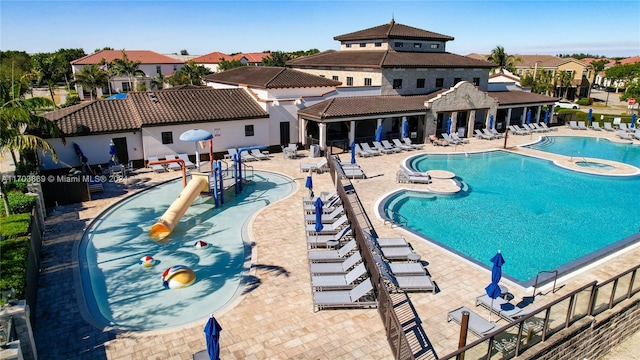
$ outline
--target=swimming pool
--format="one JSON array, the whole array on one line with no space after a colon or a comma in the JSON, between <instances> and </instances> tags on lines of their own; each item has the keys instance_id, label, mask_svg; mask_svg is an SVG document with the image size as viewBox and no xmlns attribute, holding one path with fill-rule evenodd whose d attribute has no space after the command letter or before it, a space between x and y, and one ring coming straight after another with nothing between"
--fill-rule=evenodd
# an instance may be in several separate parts
<instances>
[{"instance_id":1,"label":"swimming pool","mask_svg":"<svg viewBox=\"0 0 640 360\"><path fill-rule=\"evenodd\" d=\"M256 212L273 202L285 197L295 190L295 182L287 177L273 173L256 171L250 184L239 195L227 196L225 205L216 209L212 198L201 196L194 201L172 233L168 244L160 245L149 239L149 229L172 203L183 187L180 179L159 185L123 200L97 217L83 235L78 253L83 293L87 309L93 321L99 325L139 330L160 329L191 323L221 310L241 294L243 276L250 267L251 245L247 243L247 222ZM182 289L164 289L160 275L168 268L175 265L191 266L196 275L195 284ZM159 263L149 269L139 265L138 260L145 255L153 256ZM197 240L205 240L210 245L202 249L193 246Z\"/></svg>"},{"instance_id":2,"label":"swimming pool","mask_svg":"<svg viewBox=\"0 0 640 360\"><path fill-rule=\"evenodd\" d=\"M597 158L620 162L632 165L640 168L640 146L634 144L614 142L604 138L565 136L544 136L540 142L525 146L525 147L572 157L579 159L583 157Z\"/></svg>"},{"instance_id":3,"label":"swimming pool","mask_svg":"<svg viewBox=\"0 0 640 360\"><path fill-rule=\"evenodd\" d=\"M507 262L503 268L504 275L523 286L530 286L539 271L556 269L562 274L570 271L629 243L637 240L640 229L640 218L629 211L637 211L640 197L640 176L616 178L584 174L557 167L551 161L501 151L463 155L420 155L410 159L408 165L417 170L442 169L452 171L466 187L459 194L442 196L411 191L399 191L380 202L382 211L389 215L389 209L407 218L409 230L488 268L490 259L498 249L502 251Z\"/></svg>"}]
</instances>

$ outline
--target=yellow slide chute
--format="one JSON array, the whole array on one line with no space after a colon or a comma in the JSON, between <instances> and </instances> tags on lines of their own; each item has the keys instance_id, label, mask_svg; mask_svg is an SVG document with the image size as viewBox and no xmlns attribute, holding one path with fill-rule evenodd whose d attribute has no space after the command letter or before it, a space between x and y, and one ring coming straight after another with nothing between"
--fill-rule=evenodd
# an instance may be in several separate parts
<instances>
[{"instance_id":1,"label":"yellow slide chute","mask_svg":"<svg viewBox=\"0 0 640 360\"><path fill-rule=\"evenodd\" d=\"M207 174L196 174L192 173L190 180L170 206L155 224L150 228L149 235L151 239L161 244L165 244L169 241L167 238L173 230L190 205L201 192L209 191L209 183Z\"/></svg>"}]
</instances>

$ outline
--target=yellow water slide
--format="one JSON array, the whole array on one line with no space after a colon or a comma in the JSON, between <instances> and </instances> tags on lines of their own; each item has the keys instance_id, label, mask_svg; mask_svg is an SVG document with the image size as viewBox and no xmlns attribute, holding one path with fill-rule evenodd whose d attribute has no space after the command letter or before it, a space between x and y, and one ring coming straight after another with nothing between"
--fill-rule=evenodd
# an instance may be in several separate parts
<instances>
[{"instance_id":1,"label":"yellow water slide","mask_svg":"<svg viewBox=\"0 0 640 360\"><path fill-rule=\"evenodd\" d=\"M209 191L209 183L207 174L199 174L191 173L191 179L178 195L171 205L154 225L150 228L149 235L151 239L161 244L165 244L169 241L167 238L174 229L176 225L197 196L202 192Z\"/></svg>"}]
</instances>

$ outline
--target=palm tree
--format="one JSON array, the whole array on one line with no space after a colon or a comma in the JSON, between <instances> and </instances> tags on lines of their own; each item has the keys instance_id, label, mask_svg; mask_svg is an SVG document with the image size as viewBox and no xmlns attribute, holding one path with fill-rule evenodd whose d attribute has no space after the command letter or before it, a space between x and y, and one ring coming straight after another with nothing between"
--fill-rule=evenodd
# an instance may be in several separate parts
<instances>
[{"instance_id":1,"label":"palm tree","mask_svg":"<svg viewBox=\"0 0 640 360\"><path fill-rule=\"evenodd\" d=\"M571 73L563 70L558 72L557 77L557 81L561 87L561 91L562 97L566 98L570 86L573 78ZM564 91L562 91L562 88L564 88Z\"/></svg>"},{"instance_id":2,"label":"palm tree","mask_svg":"<svg viewBox=\"0 0 640 360\"><path fill-rule=\"evenodd\" d=\"M59 57L55 54L47 54L43 53L41 54L37 54L32 57L34 75L35 73L38 83L46 83L50 92L51 100L55 103L53 88L56 82L62 79L62 75L64 72L64 66L61 62Z\"/></svg>"},{"instance_id":3,"label":"palm tree","mask_svg":"<svg viewBox=\"0 0 640 360\"><path fill-rule=\"evenodd\" d=\"M166 78L162 73L158 73L155 77L152 78L151 83L151 88L153 89L160 90L164 88L164 84L168 82Z\"/></svg>"},{"instance_id":4,"label":"palm tree","mask_svg":"<svg viewBox=\"0 0 640 360\"><path fill-rule=\"evenodd\" d=\"M492 50L490 55L487 58L487 60L496 64L497 66L491 72L503 72L504 69L513 73L515 72L515 65L517 61L521 61L521 59L517 58L512 55L508 55L505 51L504 47L498 45Z\"/></svg>"},{"instance_id":5,"label":"palm tree","mask_svg":"<svg viewBox=\"0 0 640 360\"><path fill-rule=\"evenodd\" d=\"M15 151L20 153L39 150L46 152L51 152L53 159L57 161L57 154L50 144L40 137L26 132L29 129L35 129L41 132L54 137L61 137L62 134L55 123L43 117L34 114L36 110L55 106L51 100L38 97L26 99L20 95L20 84L15 84L9 88L3 84L0 84L0 96L2 104L0 108L0 151L7 151L11 153L14 164L18 165L17 157ZM0 185L4 201L5 213L10 214L6 191L1 180ZM16 166L16 169L24 169L24 166Z\"/></svg>"},{"instance_id":6,"label":"palm tree","mask_svg":"<svg viewBox=\"0 0 640 360\"><path fill-rule=\"evenodd\" d=\"M132 92L133 89L132 84L132 78L136 73L141 63L140 61L130 61L125 51L122 49L122 59L114 59L111 64L114 68L116 73L120 76L126 75L129 80L129 88Z\"/></svg>"},{"instance_id":7,"label":"palm tree","mask_svg":"<svg viewBox=\"0 0 640 360\"><path fill-rule=\"evenodd\" d=\"M90 99L93 100L93 93L96 88L101 88L108 84L108 75L105 71L101 70L96 64L92 64L83 67L75 76L77 83L90 91Z\"/></svg>"}]
</instances>

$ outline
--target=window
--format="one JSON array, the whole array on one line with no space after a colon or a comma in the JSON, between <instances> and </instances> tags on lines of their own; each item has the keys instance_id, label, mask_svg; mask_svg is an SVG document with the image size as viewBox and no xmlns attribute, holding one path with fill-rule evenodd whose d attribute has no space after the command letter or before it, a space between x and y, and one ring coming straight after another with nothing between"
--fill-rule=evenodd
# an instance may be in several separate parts
<instances>
[{"instance_id":1,"label":"window","mask_svg":"<svg viewBox=\"0 0 640 360\"><path fill-rule=\"evenodd\" d=\"M157 74L161 74L161 66L156 66L156 72Z\"/></svg>"},{"instance_id":2,"label":"window","mask_svg":"<svg viewBox=\"0 0 640 360\"><path fill-rule=\"evenodd\" d=\"M372 79L370 78L365 78L364 81L364 86L371 86L372 84Z\"/></svg>"},{"instance_id":3,"label":"window","mask_svg":"<svg viewBox=\"0 0 640 360\"><path fill-rule=\"evenodd\" d=\"M418 88L424 88L425 86L425 79L423 78L419 79L417 79L416 86Z\"/></svg>"},{"instance_id":4,"label":"window","mask_svg":"<svg viewBox=\"0 0 640 360\"><path fill-rule=\"evenodd\" d=\"M162 144L173 144L173 139L172 132L162 132L161 135L162 140Z\"/></svg>"},{"instance_id":5,"label":"window","mask_svg":"<svg viewBox=\"0 0 640 360\"><path fill-rule=\"evenodd\" d=\"M332 80L337 81L339 81L339 77L337 76L332 76Z\"/></svg>"},{"instance_id":6,"label":"window","mask_svg":"<svg viewBox=\"0 0 640 360\"><path fill-rule=\"evenodd\" d=\"M460 82L461 80L461 78L454 78L454 85Z\"/></svg>"},{"instance_id":7,"label":"window","mask_svg":"<svg viewBox=\"0 0 640 360\"><path fill-rule=\"evenodd\" d=\"M376 47L381 47L382 45L382 43L380 42L375 42L374 45Z\"/></svg>"},{"instance_id":8,"label":"window","mask_svg":"<svg viewBox=\"0 0 640 360\"><path fill-rule=\"evenodd\" d=\"M347 48L351 48L351 44L350 43L346 43L348 44L345 44L346 49Z\"/></svg>"},{"instance_id":9,"label":"window","mask_svg":"<svg viewBox=\"0 0 640 360\"><path fill-rule=\"evenodd\" d=\"M319 75L321 78L325 78L325 76L326 75L323 74Z\"/></svg>"},{"instance_id":10,"label":"window","mask_svg":"<svg viewBox=\"0 0 640 360\"><path fill-rule=\"evenodd\" d=\"M430 47L432 49L437 49L439 48L439 44L431 44Z\"/></svg>"},{"instance_id":11,"label":"window","mask_svg":"<svg viewBox=\"0 0 640 360\"><path fill-rule=\"evenodd\" d=\"M401 48L403 47L403 43L401 42L395 42L394 45L396 48Z\"/></svg>"},{"instance_id":12,"label":"window","mask_svg":"<svg viewBox=\"0 0 640 360\"><path fill-rule=\"evenodd\" d=\"M366 47L366 43L360 43L360 47Z\"/></svg>"},{"instance_id":13,"label":"window","mask_svg":"<svg viewBox=\"0 0 640 360\"><path fill-rule=\"evenodd\" d=\"M474 77L473 79L473 83L475 86L479 86L480 82L480 78L478 77Z\"/></svg>"},{"instance_id":14,"label":"window","mask_svg":"<svg viewBox=\"0 0 640 360\"><path fill-rule=\"evenodd\" d=\"M435 87L440 88L444 86L444 79L442 78L436 78L435 83Z\"/></svg>"},{"instance_id":15,"label":"window","mask_svg":"<svg viewBox=\"0 0 640 360\"><path fill-rule=\"evenodd\" d=\"M129 82L123 82L121 83L122 87L122 91L124 92L127 92L131 90Z\"/></svg>"},{"instance_id":16,"label":"window","mask_svg":"<svg viewBox=\"0 0 640 360\"><path fill-rule=\"evenodd\" d=\"M414 43L413 46L415 48L421 48L422 46L422 44L420 43Z\"/></svg>"},{"instance_id":17,"label":"window","mask_svg":"<svg viewBox=\"0 0 640 360\"><path fill-rule=\"evenodd\" d=\"M245 125L245 137L254 136L254 125Z\"/></svg>"},{"instance_id":18,"label":"window","mask_svg":"<svg viewBox=\"0 0 640 360\"><path fill-rule=\"evenodd\" d=\"M177 65L173 65L173 71L177 71Z\"/></svg>"},{"instance_id":19,"label":"window","mask_svg":"<svg viewBox=\"0 0 640 360\"><path fill-rule=\"evenodd\" d=\"M353 86L353 77L347 77L347 86Z\"/></svg>"},{"instance_id":20,"label":"window","mask_svg":"<svg viewBox=\"0 0 640 360\"><path fill-rule=\"evenodd\" d=\"M394 79L393 82L393 89L402 89L402 79Z\"/></svg>"}]
</instances>

